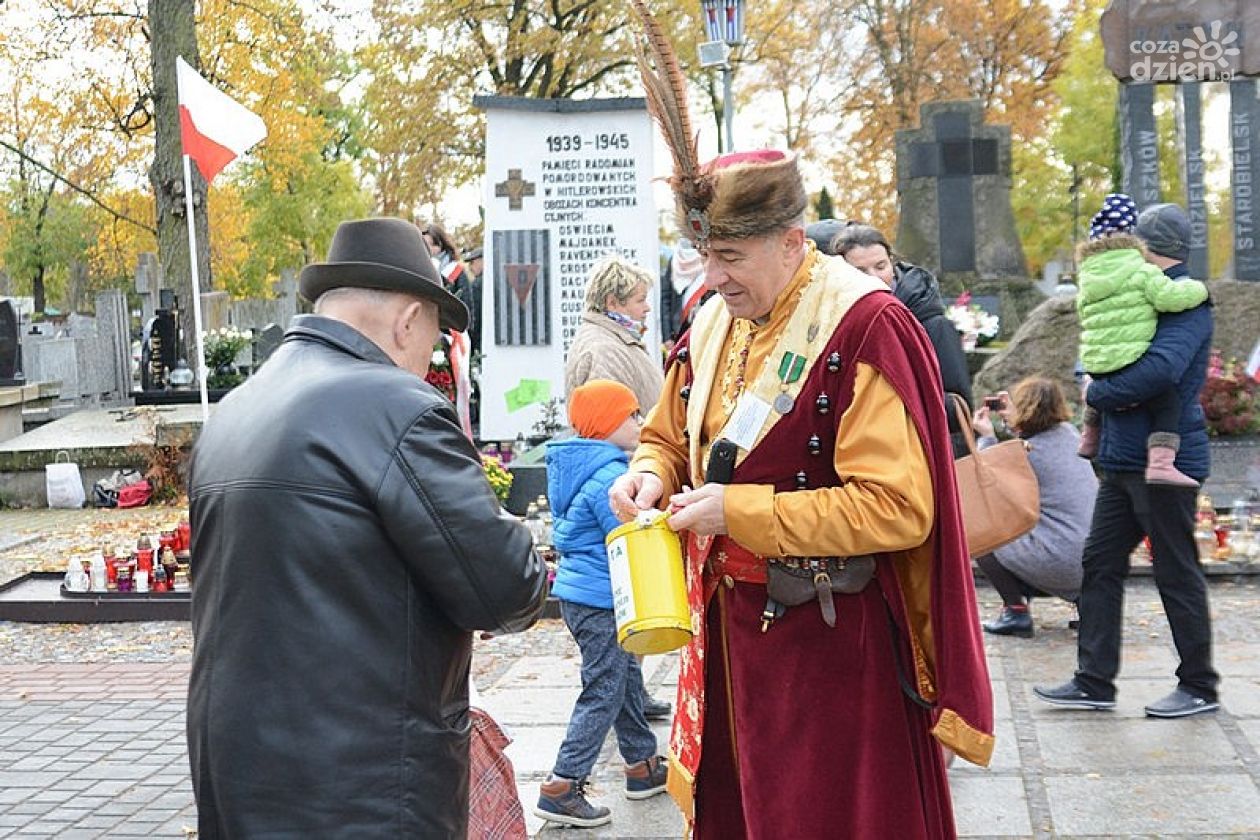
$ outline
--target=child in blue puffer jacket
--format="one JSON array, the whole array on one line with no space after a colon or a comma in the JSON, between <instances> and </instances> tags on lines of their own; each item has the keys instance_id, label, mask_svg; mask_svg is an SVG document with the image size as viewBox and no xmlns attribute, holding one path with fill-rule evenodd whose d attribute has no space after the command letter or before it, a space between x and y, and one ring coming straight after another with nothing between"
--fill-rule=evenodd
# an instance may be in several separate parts
<instances>
[{"instance_id":1,"label":"child in blue puffer jacket","mask_svg":"<svg viewBox=\"0 0 1260 840\"><path fill-rule=\"evenodd\" d=\"M582 687L551 774L542 785L534 814L548 821L580 827L595 827L611 821L610 808L592 805L585 797L588 779L610 728L615 728L620 751L627 764L625 796L641 800L665 791L667 769L643 712L643 676L637 659L618 645L605 540L606 535L621 524L609 507L608 492L614 481L628 470L629 454L638 444L641 421L637 399L628 387L609 380L592 380L573 390L568 403L569 421L580 436L547 444L548 498L553 512L553 542L561 557L552 592L560 601L562 615L580 650Z\"/></svg>"}]
</instances>

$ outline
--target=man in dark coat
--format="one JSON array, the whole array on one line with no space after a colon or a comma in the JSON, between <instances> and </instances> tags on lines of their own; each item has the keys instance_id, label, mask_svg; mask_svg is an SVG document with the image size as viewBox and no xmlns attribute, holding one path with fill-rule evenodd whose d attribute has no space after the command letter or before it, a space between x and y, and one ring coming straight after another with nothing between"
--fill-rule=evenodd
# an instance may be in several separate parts
<instances>
[{"instance_id":1,"label":"man in dark coat","mask_svg":"<svg viewBox=\"0 0 1260 840\"><path fill-rule=\"evenodd\" d=\"M194 450L189 482L195 575L192 615L195 642L187 714L189 753L202 840L241 837L464 837L468 821L469 739L468 683L473 630L512 632L528 628L543 610L547 577L526 528L501 510L451 404L423 380L440 329L466 329L468 312L443 286L417 228L401 219L344 222L334 236L327 263L309 265L300 276L300 292L314 303L314 314L297 317L268 364L220 403Z\"/></svg>"},{"instance_id":2,"label":"man in dark coat","mask_svg":"<svg viewBox=\"0 0 1260 840\"><path fill-rule=\"evenodd\" d=\"M1084 396L1087 404L1101 412L1103 423L1096 462L1103 472L1083 559L1084 574L1079 605L1078 667L1073 678L1058 686L1037 686L1033 692L1048 704L1077 709L1114 709L1122 639L1124 591L1131 553L1143 536L1149 536L1155 578L1179 658L1176 688L1167 696L1144 707L1148 717L1177 718L1217 711L1219 675L1213 666L1211 617L1206 580L1194 538L1197 490L1193 487L1147 484L1145 474L1151 414L1134 408L1161 391L1175 386L1181 407L1178 427L1181 443L1174 462L1177 469L1201 483L1210 473L1210 454L1205 419L1198 397L1205 381L1213 330L1211 300L1187 311L1159 315L1155 336L1140 359L1102 380L1089 382ZM1142 211L1133 232L1147 244L1149 261L1174 280L1187 277L1191 224L1184 210L1174 204L1156 204Z\"/></svg>"},{"instance_id":3,"label":"man in dark coat","mask_svg":"<svg viewBox=\"0 0 1260 840\"><path fill-rule=\"evenodd\" d=\"M959 394L971 409L972 404L971 379L958 330L945 315L945 308L936 278L926 269L896 259L889 244L881 232L868 225L850 224L839 229L825 253L840 256L863 272L880 279L889 285L897 299L907 306L926 331L938 361L945 393ZM947 401L946 410L955 455L967 454L952 405Z\"/></svg>"}]
</instances>

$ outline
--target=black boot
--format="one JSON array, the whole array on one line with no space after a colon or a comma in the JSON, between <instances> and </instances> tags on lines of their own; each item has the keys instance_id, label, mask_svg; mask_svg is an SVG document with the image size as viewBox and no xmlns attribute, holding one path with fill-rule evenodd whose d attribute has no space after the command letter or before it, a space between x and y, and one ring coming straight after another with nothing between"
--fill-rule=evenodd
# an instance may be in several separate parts
<instances>
[{"instance_id":1,"label":"black boot","mask_svg":"<svg viewBox=\"0 0 1260 840\"><path fill-rule=\"evenodd\" d=\"M983 629L987 632L998 635L1016 636L1026 638L1032 637L1034 633L1033 624L1030 613L1027 608L1020 609L1009 607L1003 607L1001 614L997 619L983 624Z\"/></svg>"}]
</instances>

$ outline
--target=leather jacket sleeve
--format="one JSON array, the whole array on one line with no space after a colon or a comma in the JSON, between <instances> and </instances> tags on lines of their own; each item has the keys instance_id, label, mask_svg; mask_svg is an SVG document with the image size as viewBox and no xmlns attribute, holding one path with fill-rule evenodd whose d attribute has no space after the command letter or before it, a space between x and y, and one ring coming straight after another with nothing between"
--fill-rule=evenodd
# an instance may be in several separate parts
<instances>
[{"instance_id":1,"label":"leather jacket sleeve","mask_svg":"<svg viewBox=\"0 0 1260 840\"><path fill-rule=\"evenodd\" d=\"M382 523L419 584L455 625L469 631L518 632L531 626L541 614L548 590L546 566L535 552L528 529L501 508L484 474L478 453L463 434L453 407L446 404L423 411L398 441L377 495Z\"/></svg>"}]
</instances>

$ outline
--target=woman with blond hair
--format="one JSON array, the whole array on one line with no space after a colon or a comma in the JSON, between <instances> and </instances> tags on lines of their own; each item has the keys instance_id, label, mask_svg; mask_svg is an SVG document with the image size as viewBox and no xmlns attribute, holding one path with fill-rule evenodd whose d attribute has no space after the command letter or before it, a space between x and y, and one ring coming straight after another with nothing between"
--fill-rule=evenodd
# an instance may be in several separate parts
<instances>
[{"instance_id":1,"label":"woman with blond hair","mask_svg":"<svg viewBox=\"0 0 1260 840\"><path fill-rule=\"evenodd\" d=\"M1088 463L1075 456L1081 436L1068 420L1071 414L1060 384L1046 377L1032 376L1019 381L1010 391L999 395L1002 406L997 412L1015 435L1029 443L1029 459L1038 481L1040 496L1040 519L1030 533L975 560L1004 601L1001 616L984 624L985 631L999 635L1033 636L1033 625L1027 597L1049 594L1076 603L1083 578L1082 558L1097 492L1097 479ZM988 405L977 410L972 420L980 449L997 443Z\"/></svg>"},{"instance_id":2,"label":"woman with blond hair","mask_svg":"<svg viewBox=\"0 0 1260 840\"><path fill-rule=\"evenodd\" d=\"M579 386L593 379L607 379L622 383L631 389L645 411L656 403L663 385L662 366L657 353L647 347L644 340L647 329L646 319L650 311L649 292L655 279L647 270L619 256L609 256L597 263L592 269L586 290L585 309L566 361L566 396Z\"/></svg>"}]
</instances>

